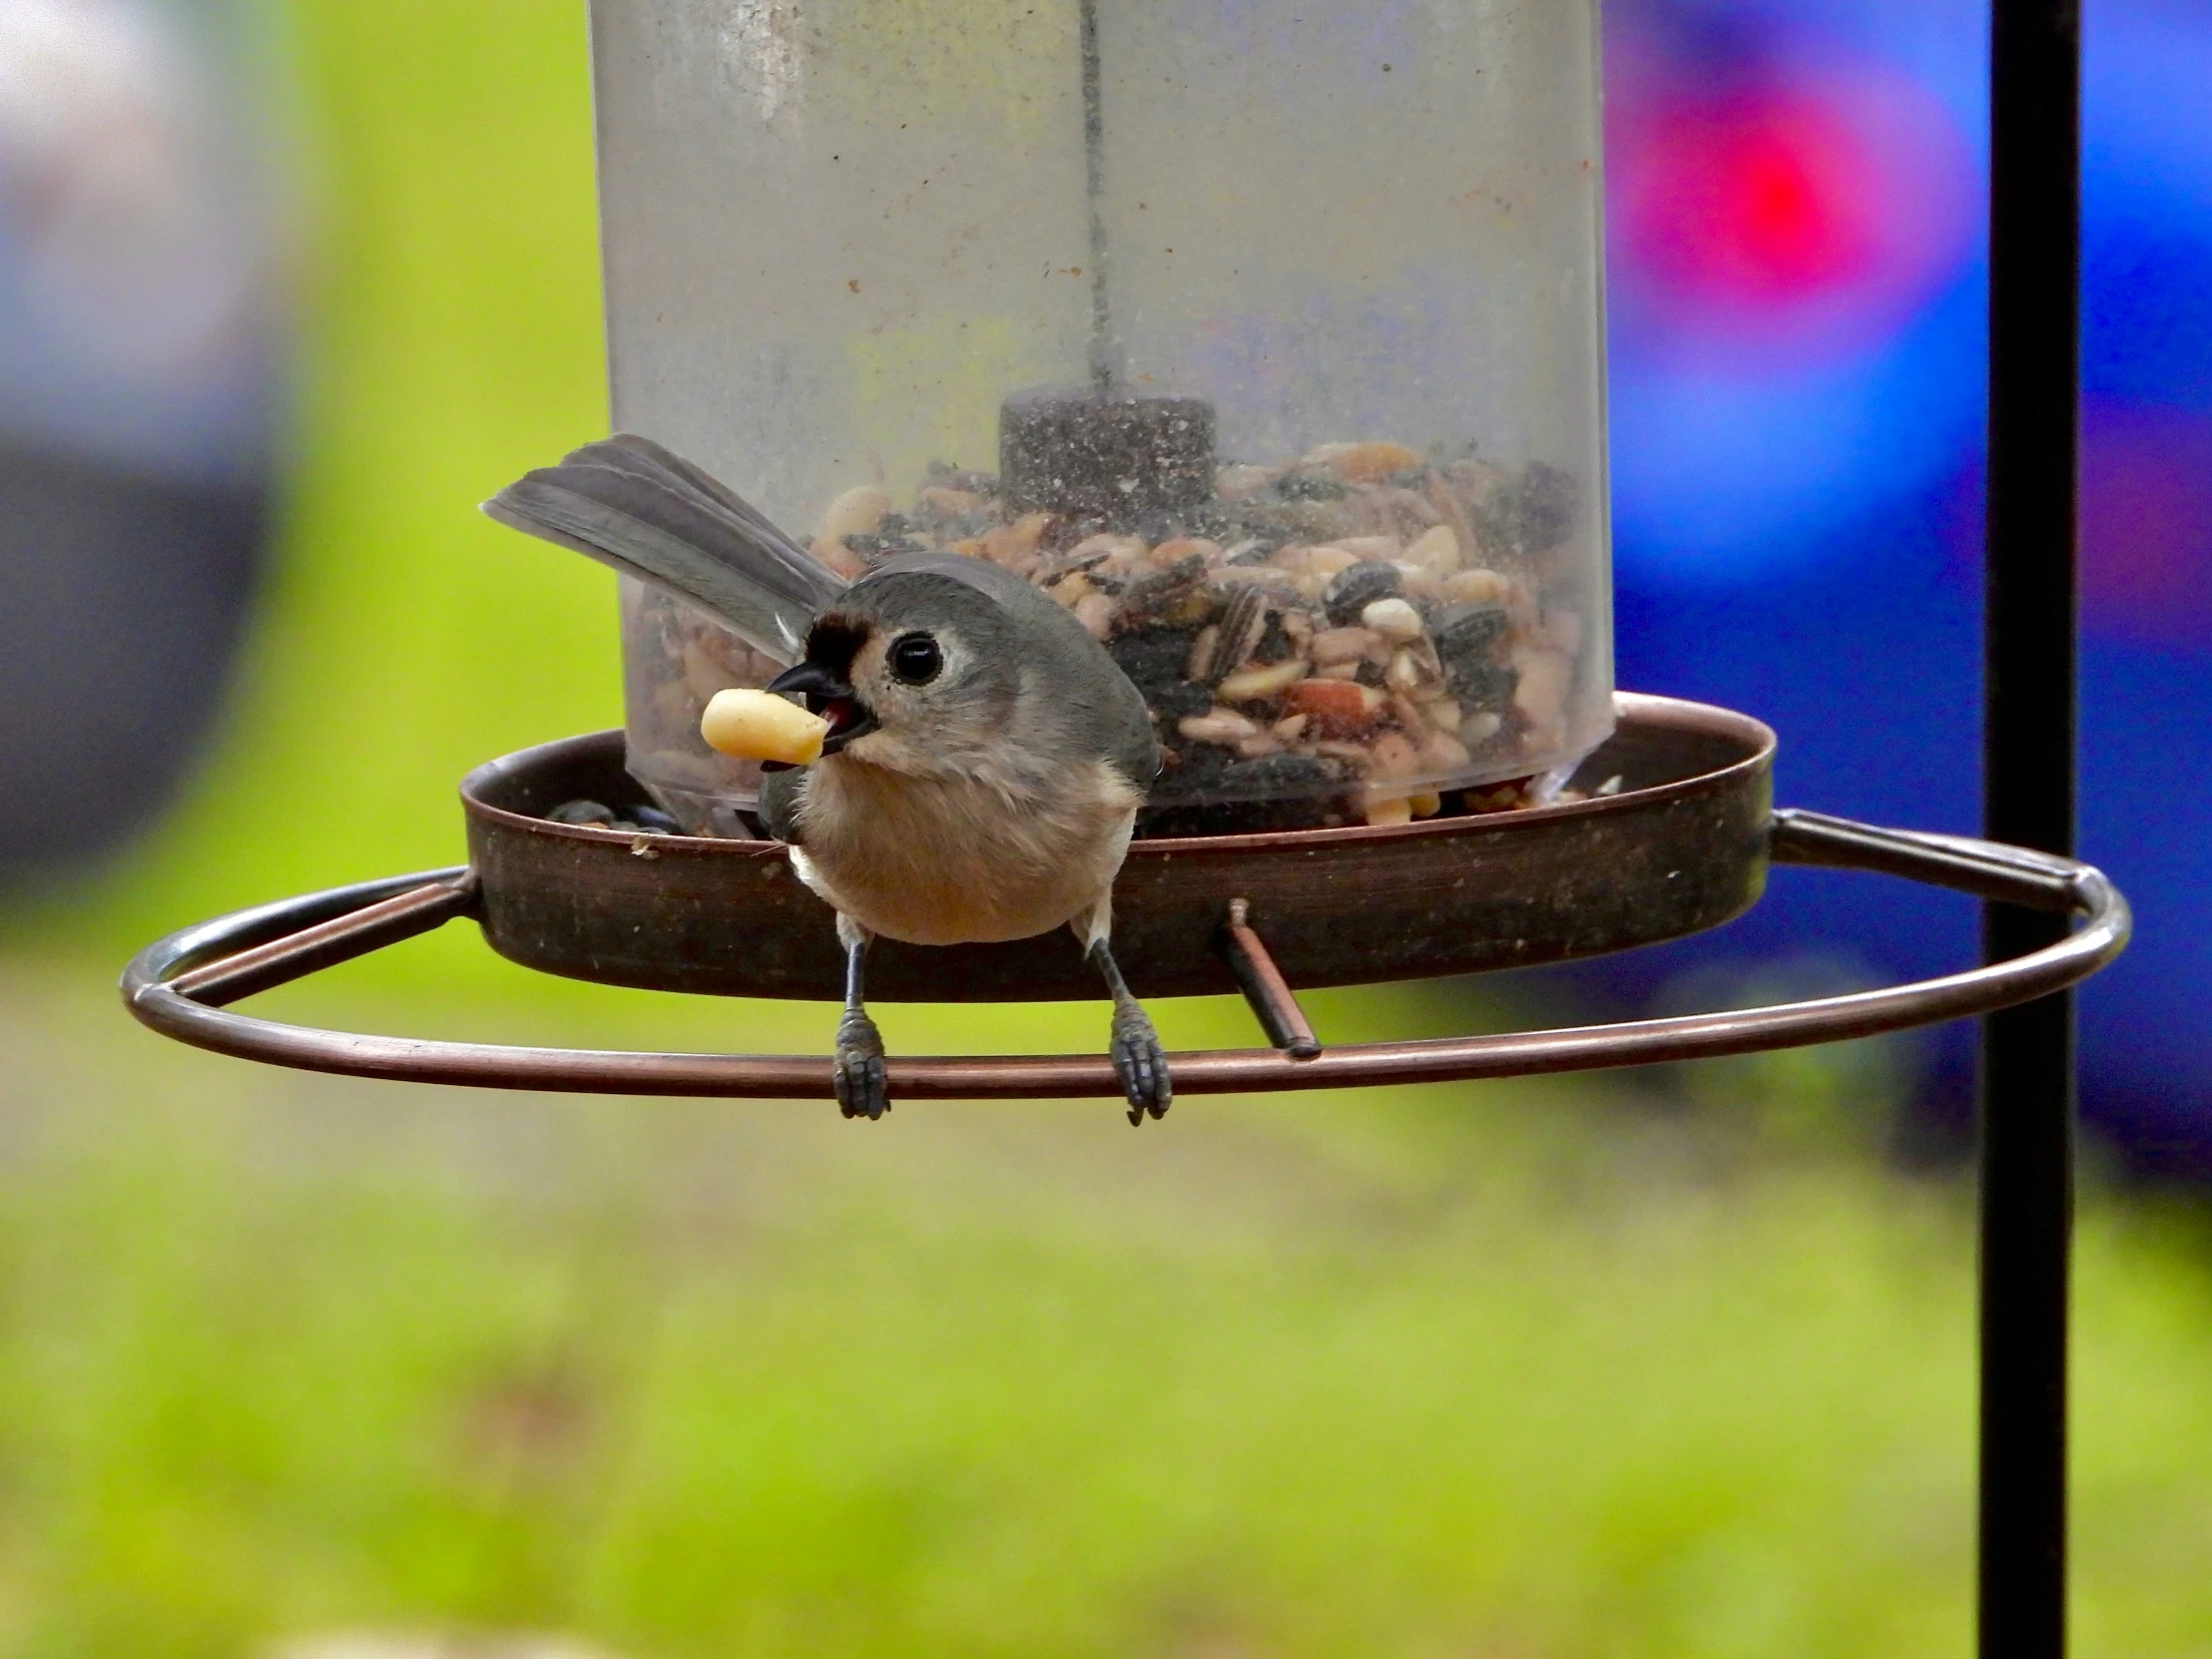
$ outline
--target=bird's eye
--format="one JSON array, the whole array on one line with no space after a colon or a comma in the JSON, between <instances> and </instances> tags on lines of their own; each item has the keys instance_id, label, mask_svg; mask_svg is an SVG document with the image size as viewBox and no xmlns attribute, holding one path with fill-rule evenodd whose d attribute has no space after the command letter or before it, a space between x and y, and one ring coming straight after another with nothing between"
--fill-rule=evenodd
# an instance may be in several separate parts
<instances>
[{"instance_id":1,"label":"bird's eye","mask_svg":"<svg viewBox=\"0 0 2212 1659\"><path fill-rule=\"evenodd\" d=\"M927 633L909 633L893 641L888 652L888 666L895 679L910 685L923 685L934 679L942 669L942 654L937 642Z\"/></svg>"}]
</instances>

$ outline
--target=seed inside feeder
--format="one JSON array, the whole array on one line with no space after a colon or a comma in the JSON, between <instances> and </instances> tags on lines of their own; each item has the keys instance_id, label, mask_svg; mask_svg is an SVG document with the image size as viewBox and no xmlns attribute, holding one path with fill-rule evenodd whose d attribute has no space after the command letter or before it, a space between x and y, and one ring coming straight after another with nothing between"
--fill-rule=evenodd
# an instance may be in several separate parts
<instances>
[{"instance_id":1,"label":"seed inside feeder","mask_svg":"<svg viewBox=\"0 0 2212 1659\"><path fill-rule=\"evenodd\" d=\"M1194 831L1395 821L1402 811L1492 811L1530 799L1510 781L1550 770L1603 734L1578 725L1584 675L1603 679L1603 661L1590 663L1570 537L1577 521L1566 475L1539 463L1518 469L1381 439L1325 444L1277 464L1203 461L1204 490L1190 488L1196 457L1180 445L1213 440L1203 401L1062 393L1008 399L1002 475L934 464L907 497L857 484L832 500L814 529L813 554L849 578L910 552L951 552L997 564L1034 582L1103 642L1152 708L1165 762L1146 824ZM804 765L819 755L821 722L782 699L723 692L697 730L723 755ZM663 626L688 682L657 693L702 702L733 682L775 676L699 614L668 606ZM1100 482L1119 468L1141 483L1126 492ZM1154 443L1154 466L1123 444Z\"/></svg>"}]
</instances>

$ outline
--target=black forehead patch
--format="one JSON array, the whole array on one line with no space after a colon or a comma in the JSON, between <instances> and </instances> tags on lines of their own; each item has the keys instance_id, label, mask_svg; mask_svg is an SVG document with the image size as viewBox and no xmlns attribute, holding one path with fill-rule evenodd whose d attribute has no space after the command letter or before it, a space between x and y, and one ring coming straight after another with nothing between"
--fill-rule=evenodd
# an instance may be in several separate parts
<instances>
[{"instance_id":1,"label":"black forehead patch","mask_svg":"<svg viewBox=\"0 0 2212 1659\"><path fill-rule=\"evenodd\" d=\"M817 619L810 632L807 645L807 657L809 661L849 683L853 661L873 631L867 622L831 613Z\"/></svg>"}]
</instances>

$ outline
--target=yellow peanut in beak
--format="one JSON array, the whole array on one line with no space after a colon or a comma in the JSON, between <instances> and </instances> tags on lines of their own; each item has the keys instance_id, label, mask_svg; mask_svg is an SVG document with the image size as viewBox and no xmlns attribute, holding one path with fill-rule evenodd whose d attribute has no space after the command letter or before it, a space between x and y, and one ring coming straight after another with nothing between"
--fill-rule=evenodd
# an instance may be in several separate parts
<instances>
[{"instance_id":1,"label":"yellow peanut in beak","mask_svg":"<svg viewBox=\"0 0 2212 1659\"><path fill-rule=\"evenodd\" d=\"M794 767L810 765L820 758L831 723L780 695L754 689L732 689L719 692L708 705L701 720L701 738L718 753L736 759L779 763Z\"/></svg>"}]
</instances>

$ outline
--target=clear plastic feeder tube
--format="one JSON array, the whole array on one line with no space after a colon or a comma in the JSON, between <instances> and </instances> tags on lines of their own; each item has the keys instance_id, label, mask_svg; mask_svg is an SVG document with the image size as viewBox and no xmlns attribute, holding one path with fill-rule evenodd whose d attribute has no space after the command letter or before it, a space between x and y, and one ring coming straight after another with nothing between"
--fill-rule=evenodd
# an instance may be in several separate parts
<instances>
[{"instance_id":1,"label":"clear plastic feeder tube","mask_svg":"<svg viewBox=\"0 0 2212 1659\"><path fill-rule=\"evenodd\" d=\"M947 549L1005 564L1046 588L1111 649L1154 709L1167 763L1153 798L1153 828L1195 830L1391 821L1525 800L1520 781L1558 775L1610 731L1612 678L1604 430L1600 136L1596 0L593 0L593 32L614 416L723 476L848 577L908 550ZM697 717L716 690L768 680L777 668L678 603L629 590L624 615L631 769L692 827L736 829L758 778L701 744Z\"/></svg>"}]
</instances>

